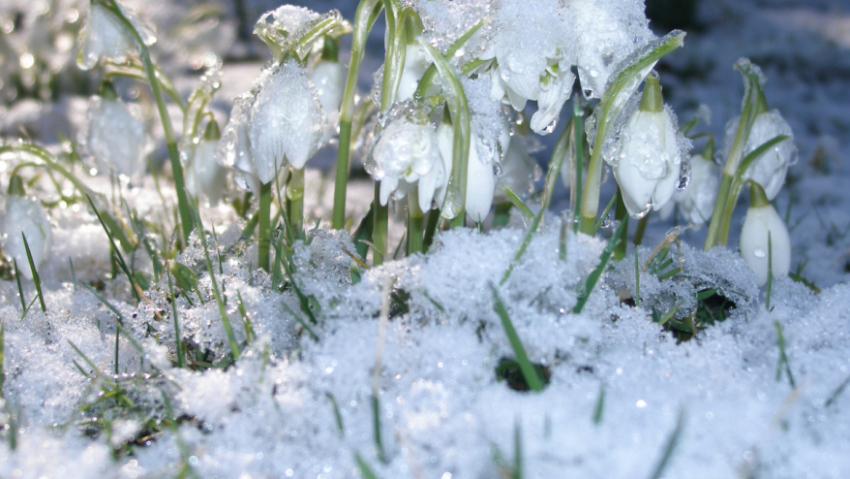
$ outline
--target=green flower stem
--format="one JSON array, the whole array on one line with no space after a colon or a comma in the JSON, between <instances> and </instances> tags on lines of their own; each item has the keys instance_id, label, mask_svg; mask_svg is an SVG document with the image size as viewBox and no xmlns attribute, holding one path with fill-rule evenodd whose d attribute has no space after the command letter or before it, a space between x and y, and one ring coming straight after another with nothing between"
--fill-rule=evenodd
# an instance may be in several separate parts
<instances>
[{"instance_id":1,"label":"green flower stem","mask_svg":"<svg viewBox=\"0 0 850 479\"><path fill-rule=\"evenodd\" d=\"M259 204L259 226L258 259L258 266L268 273L270 266L271 223L272 186L271 182L261 185L260 189Z\"/></svg>"},{"instance_id":2,"label":"green flower stem","mask_svg":"<svg viewBox=\"0 0 850 479\"><path fill-rule=\"evenodd\" d=\"M357 92L357 83L359 72L364 56L366 43L372 27L383 7L381 0L362 0L357 8L352 42L350 63L342 101L340 108L340 128L339 143L334 192L334 203L332 217L332 228L343 229L345 222L345 210L347 190L347 183L350 167L352 122L355 110L354 99Z\"/></svg>"},{"instance_id":3,"label":"green flower stem","mask_svg":"<svg viewBox=\"0 0 850 479\"><path fill-rule=\"evenodd\" d=\"M114 0L103 1L104 6L117 17L134 38L137 44L141 61L157 106L163 129L175 184L175 188L178 201L178 207L182 229L182 238L185 245L193 228L192 211L188 199L183 172L176 140L171 122L152 60L148 49L138 32L129 20L123 14Z\"/></svg>"},{"instance_id":4,"label":"green flower stem","mask_svg":"<svg viewBox=\"0 0 850 479\"><path fill-rule=\"evenodd\" d=\"M466 32L454 42L449 47L446 52L446 58L452 58L467 41L484 25L485 21L481 20L475 24ZM430 65L421 78L414 96L418 100L423 100L428 89L431 85L437 73L437 68L435 64ZM469 73L464 69L464 74ZM477 62L475 66L481 66Z\"/></svg>"},{"instance_id":5,"label":"green flower stem","mask_svg":"<svg viewBox=\"0 0 850 479\"><path fill-rule=\"evenodd\" d=\"M646 229L648 222L652 212L650 211L643 217L639 221L632 239L635 246L641 246L642 242Z\"/></svg>"},{"instance_id":6,"label":"green flower stem","mask_svg":"<svg viewBox=\"0 0 850 479\"><path fill-rule=\"evenodd\" d=\"M443 79L447 83L453 94L448 101L448 105L451 115L454 132L452 170L448 185L448 190L442 208L443 217L450 218L452 227L462 226L465 219L465 205L471 136L470 113L464 90L459 80L445 57L426 41L419 42L426 51Z\"/></svg>"},{"instance_id":7,"label":"green flower stem","mask_svg":"<svg viewBox=\"0 0 850 479\"><path fill-rule=\"evenodd\" d=\"M389 210L387 206L381 206L379 201L380 183L375 183L375 198L373 214L373 227L372 242L375 249L373 253L373 265L377 266L382 264L387 251L388 222L389 214Z\"/></svg>"},{"instance_id":8,"label":"green flower stem","mask_svg":"<svg viewBox=\"0 0 850 479\"><path fill-rule=\"evenodd\" d=\"M729 155L726 160L720 188L714 207L707 234L704 250L708 250L719 244L726 244L731 215L738 198L734 191L733 186L739 165L742 160L744 149L756 117L760 110L767 111L762 90L762 78L749 61L739 60L735 67L743 76L746 94L743 105L741 117Z\"/></svg>"},{"instance_id":9,"label":"green flower stem","mask_svg":"<svg viewBox=\"0 0 850 479\"><path fill-rule=\"evenodd\" d=\"M304 202L303 198L304 194L304 169L292 169L290 173L290 178L286 188L286 207L290 225L294 233L293 237L298 238L302 236L303 226L303 222Z\"/></svg>"},{"instance_id":10,"label":"green flower stem","mask_svg":"<svg viewBox=\"0 0 850 479\"><path fill-rule=\"evenodd\" d=\"M407 231L407 256L423 252L424 214L418 203L418 187L407 194L408 206Z\"/></svg>"},{"instance_id":11,"label":"green flower stem","mask_svg":"<svg viewBox=\"0 0 850 479\"><path fill-rule=\"evenodd\" d=\"M622 233L614 250L613 257L614 260L621 260L625 258L627 250L628 227L629 217L624 202L622 194L618 194L617 197L615 212L615 220L624 223Z\"/></svg>"},{"instance_id":12,"label":"green flower stem","mask_svg":"<svg viewBox=\"0 0 850 479\"><path fill-rule=\"evenodd\" d=\"M584 114L582 110L578 96L574 96L573 101L574 109L572 123L573 121L572 130L573 134L572 143L572 154L569 158L573 164L571 170L570 183L570 198L573 209L573 221L580 216L581 208L581 203L583 194L582 173L584 157ZM579 222L574 222L574 233L578 231Z\"/></svg>"},{"instance_id":13,"label":"green flower stem","mask_svg":"<svg viewBox=\"0 0 850 479\"><path fill-rule=\"evenodd\" d=\"M627 99L659 59L683 45L685 33L677 30L672 32L659 41L657 45L619 74L616 80L607 88L602 100L597 107L597 130L588 167L587 177L582 197L580 227L580 231L586 234L593 234L599 207L599 201L603 163L602 154L604 142L607 138L614 121L621 111Z\"/></svg>"}]
</instances>

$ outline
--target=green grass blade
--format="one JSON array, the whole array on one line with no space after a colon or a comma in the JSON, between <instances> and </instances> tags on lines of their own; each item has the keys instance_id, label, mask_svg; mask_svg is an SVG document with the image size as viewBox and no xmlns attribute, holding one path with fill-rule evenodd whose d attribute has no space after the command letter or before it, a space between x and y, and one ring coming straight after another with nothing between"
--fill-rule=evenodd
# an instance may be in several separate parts
<instances>
[{"instance_id":1,"label":"green grass blade","mask_svg":"<svg viewBox=\"0 0 850 479\"><path fill-rule=\"evenodd\" d=\"M599 265L594 270L588 277L585 283L584 289L579 296L577 304L572 311L577 314L580 313L585 305L609 261L614 249L618 243L626 222L621 222L610 239L606 247L601 256Z\"/></svg>"},{"instance_id":2,"label":"green grass blade","mask_svg":"<svg viewBox=\"0 0 850 479\"><path fill-rule=\"evenodd\" d=\"M786 352L786 344L781 323L775 320L774 324L777 336L777 342L780 353L777 365L776 377L776 381L780 381L782 376L783 368L788 378L789 383L792 388L796 388L796 384L790 366Z\"/></svg>"},{"instance_id":3,"label":"green grass blade","mask_svg":"<svg viewBox=\"0 0 850 479\"><path fill-rule=\"evenodd\" d=\"M87 195L88 202L102 226L107 235L114 253L114 257L113 260L117 261L119 266L127 277L129 282L132 293L137 302L141 300L141 298L136 288L136 284L135 279L115 242L112 232L105 222L103 217L96 207L91 197Z\"/></svg>"},{"instance_id":4,"label":"green grass blade","mask_svg":"<svg viewBox=\"0 0 850 479\"><path fill-rule=\"evenodd\" d=\"M176 306L177 300L175 293L171 272L167 273L168 278L169 290L171 297L171 304L176 344L178 364L179 369L185 367L185 353L181 336L177 305Z\"/></svg>"},{"instance_id":5,"label":"green grass blade","mask_svg":"<svg viewBox=\"0 0 850 479\"><path fill-rule=\"evenodd\" d=\"M20 278L20 274L18 268L16 260L13 257L13 266L15 274L15 277L20 298L21 302L22 312L22 320L24 314L25 316L27 309L26 302Z\"/></svg>"},{"instance_id":6,"label":"green grass blade","mask_svg":"<svg viewBox=\"0 0 850 479\"><path fill-rule=\"evenodd\" d=\"M361 474L364 479L378 479L378 477L371 468L362 457L359 453L355 453L355 461L359 469Z\"/></svg>"},{"instance_id":7,"label":"green grass blade","mask_svg":"<svg viewBox=\"0 0 850 479\"><path fill-rule=\"evenodd\" d=\"M534 213L525 203L510 187L506 186L504 190L505 195L506 195L511 203L518 209L528 218L534 218Z\"/></svg>"},{"instance_id":8,"label":"green grass blade","mask_svg":"<svg viewBox=\"0 0 850 479\"><path fill-rule=\"evenodd\" d=\"M42 312L46 312L46 308L43 296L40 277L35 266L32 256L31 251L29 246L25 234L21 232L28 260L37 292L37 296L39 301Z\"/></svg>"},{"instance_id":9,"label":"green grass blade","mask_svg":"<svg viewBox=\"0 0 850 479\"><path fill-rule=\"evenodd\" d=\"M602 422L604 410L605 400L606 391L605 390L604 385L600 385L599 391L592 418L594 425L598 425Z\"/></svg>"},{"instance_id":10,"label":"green grass blade","mask_svg":"<svg viewBox=\"0 0 850 479\"><path fill-rule=\"evenodd\" d=\"M680 440L684 425L684 411L680 410L677 419L675 427L668 439L665 445L662 455L653 472L649 477L651 479L660 479L667 467Z\"/></svg>"},{"instance_id":11,"label":"green grass blade","mask_svg":"<svg viewBox=\"0 0 850 479\"><path fill-rule=\"evenodd\" d=\"M490 285L494 301L494 308L497 314L500 318L501 322L520 367L522 374L531 390L538 392L542 391L543 387L543 381L538 375L533 365L532 365L518 336L507 311L499 296L495 287Z\"/></svg>"}]
</instances>

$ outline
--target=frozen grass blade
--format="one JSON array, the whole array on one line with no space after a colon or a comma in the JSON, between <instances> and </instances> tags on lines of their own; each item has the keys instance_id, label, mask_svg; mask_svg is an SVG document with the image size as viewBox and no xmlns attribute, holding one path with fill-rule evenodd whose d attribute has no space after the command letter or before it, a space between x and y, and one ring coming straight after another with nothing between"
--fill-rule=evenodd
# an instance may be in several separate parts
<instances>
[{"instance_id":1,"label":"frozen grass blade","mask_svg":"<svg viewBox=\"0 0 850 479\"><path fill-rule=\"evenodd\" d=\"M234 362L239 358L240 352L239 346L237 342L227 313L223 297L219 289L214 270L207 246L206 235L196 207L192 209L194 223L203 248L205 260L213 291L214 296L230 347Z\"/></svg>"},{"instance_id":2,"label":"frozen grass blade","mask_svg":"<svg viewBox=\"0 0 850 479\"><path fill-rule=\"evenodd\" d=\"M494 301L494 309L500 319L524 378L532 391L539 392L543 390L543 381L538 374L535 368L531 363L513 325L509 315L496 290L495 286L490 286Z\"/></svg>"},{"instance_id":3,"label":"frozen grass blade","mask_svg":"<svg viewBox=\"0 0 850 479\"><path fill-rule=\"evenodd\" d=\"M340 438L344 438L344 428L343 421L338 403L335 397L331 392L327 392L326 395L331 405L333 411L335 423L339 434Z\"/></svg>"},{"instance_id":4,"label":"frozen grass blade","mask_svg":"<svg viewBox=\"0 0 850 479\"><path fill-rule=\"evenodd\" d=\"M778 321L774 321L774 324L777 336L777 342L779 350L779 359L777 364L776 377L776 382L780 381L782 377L783 369L788 379L789 383L792 388L796 388L796 384L790 366L786 352L786 344L781 323Z\"/></svg>"},{"instance_id":5,"label":"frozen grass blade","mask_svg":"<svg viewBox=\"0 0 850 479\"><path fill-rule=\"evenodd\" d=\"M573 310L574 314L579 314L583 309L595 286L605 269L619 240L624 228L625 222L621 222L610 239L600 258L600 263L590 274L584 284L584 288L580 293L577 303Z\"/></svg>"},{"instance_id":6,"label":"frozen grass blade","mask_svg":"<svg viewBox=\"0 0 850 479\"><path fill-rule=\"evenodd\" d=\"M186 363L185 358L185 353L180 328L177 304L177 298L175 294L174 286L171 273L170 272L166 273L168 278L169 292L171 296L171 305L176 345L178 365L179 368L184 368Z\"/></svg>"},{"instance_id":7,"label":"frozen grass blade","mask_svg":"<svg viewBox=\"0 0 850 479\"><path fill-rule=\"evenodd\" d=\"M844 391L849 384L850 386L850 376L848 376L835 390L830 396L825 403L823 407L830 407L834 404L837 399Z\"/></svg>"},{"instance_id":8,"label":"frozen grass blade","mask_svg":"<svg viewBox=\"0 0 850 479\"><path fill-rule=\"evenodd\" d=\"M113 252L112 259L113 261L117 261L119 266L127 277L130 284L130 288L137 302L141 300L141 298L135 286L136 286L135 278L128 267L120 251L116 246L114 238L110 229L104 221L103 217L95 206L91 197L87 195L88 202L102 226L107 235Z\"/></svg>"},{"instance_id":9,"label":"frozen grass blade","mask_svg":"<svg viewBox=\"0 0 850 479\"><path fill-rule=\"evenodd\" d=\"M680 409L676 422L675 428L669 437L664 448L662 455L653 472L649 477L649 479L660 479L667 467L679 442L684 425L684 411Z\"/></svg>"},{"instance_id":10,"label":"frozen grass blade","mask_svg":"<svg viewBox=\"0 0 850 479\"><path fill-rule=\"evenodd\" d=\"M599 391L592 418L594 425L598 425L602 422L604 410L605 400L606 391L605 390L604 385L600 385Z\"/></svg>"},{"instance_id":11,"label":"frozen grass blade","mask_svg":"<svg viewBox=\"0 0 850 479\"><path fill-rule=\"evenodd\" d=\"M508 198L511 204L521 211L527 218L534 218L534 214L532 211L525 203L510 187L506 186L504 192Z\"/></svg>"},{"instance_id":12,"label":"frozen grass blade","mask_svg":"<svg viewBox=\"0 0 850 479\"><path fill-rule=\"evenodd\" d=\"M33 280L36 288L38 298L42 312L46 312L46 308L43 296L40 277L35 266L32 256L31 251L26 238L25 234L21 232L26 252L29 265L33 276Z\"/></svg>"},{"instance_id":13,"label":"frozen grass blade","mask_svg":"<svg viewBox=\"0 0 850 479\"><path fill-rule=\"evenodd\" d=\"M635 296L635 306L640 306L640 275L639 258L639 254L636 248L635 253L635 286L636 284L635 291L636 289Z\"/></svg>"},{"instance_id":14,"label":"frozen grass blade","mask_svg":"<svg viewBox=\"0 0 850 479\"><path fill-rule=\"evenodd\" d=\"M22 320L28 309L26 303L19 272L16 260L13 257L13 267L18 291L22 309Z\"/></svg>"},{"instance_id":15,"label":"frozen grass blade","mask_svg":"<svg viewBox=\"0 0 850 479\"><path fill-rule=\"evenodd\" d=\"M617 201L619 197L619 190L617 190L608 203L600 216L594 226L594 230L592 234L594 237L598 231L602 226L608 216L609 218L610 211L613 206Z\"/></svg>"},{"instance_id":16,"label":"frozen grass blade","mask_svg":"<svg viewBox=\"0 0 850 479\"><path fill-rule=\"evenodd\" d=\"M371 468L368 464L362 457L359 453L355 453L355 461L364 479L378 479L378 477Z\"/></svg>"},{"instance_id":17,"label":"frozen grass blade","mask_svg":"<svg viewBox=\"0 0 850 479\"><path fill-rule=\"evenodd\" d=\"M770 312L772 307L770 305L771 301L772 286L773 278L773 270L772 265L773 255L772 240L770 231L768 231L768 270L766 288L766 301L765 306L767 311Z\"/></svg>"}]
</instances>

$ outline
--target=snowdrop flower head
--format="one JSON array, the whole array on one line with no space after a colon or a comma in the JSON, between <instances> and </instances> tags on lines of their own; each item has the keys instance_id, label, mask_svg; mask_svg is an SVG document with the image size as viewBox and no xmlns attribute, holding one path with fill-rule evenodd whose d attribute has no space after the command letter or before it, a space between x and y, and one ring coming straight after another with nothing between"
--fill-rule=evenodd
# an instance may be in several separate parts
<instances>
[{"instance_id":1,"label":"snowdrop flower head","mask_svg":"<svg viewBox=\"0 0 850 479\"><path fill-rule=\"evenodd\" d=\"M190 193L196 196L203 196L212 204L216 204L224 193L226 186L226 170L216 162L215 153L221 134L216 120L211 120L208 124L203 137L194 148L194 153L188 167L186 186Z\"/></svg>"},{"instance_id":2,"label":"snowdrop flower head","mask_svg":"<svg viewBox=\"0 0 850 479\"><path fill-rule=\"evenodd\" d=\"M675 123L671 112L663 106L660 85L656 77L650 76L647 80L640 106L629 118L624 126L619 147L613 159L606 158L611 165L627 210L632 217L639 218L647 214L651 208L659 210L670 200L679 183L681 160L680 141Z\"/></svg>"},{"instance_id":3,"label":"snowdrop flower head","mask_svg":"<svg viewBox=\"0 0 850 479\"><path fill-rule=\"evenodd\" d=\"M750 207L746 214L740 237L740 251L742 256L751 270L756 273L760 286L766 284L768 279L768 270L771 269L774 278L784 277L789 273L791 260L791 247L789 233L784 223L770 202L763 188L755 182L751 182L750 195Z\"/></svg>"},{"instance_id":4,"label":"snowdrop flower head","mask_svg":"<svg viewBox=\"0 0 850 479\"><path fill-rule=\"evenodd\" d=\"M83 142L101 170L108 171L131 178L143 169L151 144L150 138L146 134L144 126L137 113L131 110L129 106L119 99L111 85L107 83L103 85L102 95L91 100L88 108L86 130Z\"/></svg>"},{"instance_id":5,"label":"snowdrop flower head","mask_svg":"<svg viewBox=\"0 0 850 479\"><path fill-rule=\"evenodd\" d=\"M3 253L16 261L21 274L29 279L33 279L33 273L30 267L22 234L25 235L36 270L48 258L50 251L52 234L48 216L41 204L36 198L25 195L23 181L16 175L11 178L5 208L5 214L2 220L2 233L0 237Z\"/></svg>"},{"instance_id":6,"label":"snowdrop flower head","mask_svg":"<svg viewBox=\"0 0 850 479\"><path fill-rule=\"evenodd\" d=\"M720 183L721 166L713 161L713 148L709 147L704 153L691 156L690 163L690 181L686 190L674 192L673 199L680 207L680 211L688 222L699 225L707 222L713 213L713 209Z\"/></svg>"},{"instance_id":7,"label":"snowdrop flower head","mask_svg":"<svg viewBox=\"0 0 850 479\"><path fill-rule=\"evenodd\" d=\"M325 130L322 143L328 144L339 123L339 112L343 94L346 77L345 69L338 60L337 41L326 37L325 44L322 55L309 72L309 77L315 88L321 105L330 127Z\"/></svg>"},{"instance_id":8,"label":"snowdrop flower head","mask_svg":"<svg viewBox=\"0 0 850 479\"><path fill-rule=\"evenodd\" d=\"M294 54L301 59L305 58L310 52L310 42L304 43L302 39L317 28L322 29L325 34L336 36L350 28L337 9L324 14L320 14L307 8L290 5L284 5L274 10L268 11L260 17L255 26L254 32L269 48L274 58L280 63L288 54Z\"/></svg>"},{"instance_id":9,"label":"snowdrop flower head","mask_svg":"<svg viewBox=\"0 0 850 479\"><path fill-rule=\"evenodd\" d=\"M787 173L788 167L796 161L797 150L793 140L793 133L790 126L776 109L768 111L765 107L756 117L746 142L743 153L745 157L766 142L780 135L784 135L788 138L767 151L760 156L748 167L743 176L743 180L751 180L763 186L768 198L772 200L776 197L784 184ZM727 158L741 118L736 118L727 124L725 148L724 153Z\"/></svg>"},{"instance_id":10,"label":"snowdrop flower head","mask_svg":"<svg viewBox=\"0 0 850 479\"><path fill-rule=\"evenodd\" d=\"M507 201L506 191L508 187L517 194L522 195L531 192L534 181L540 174L540 169L529 153L527 143L520 135L515 135L510 138L509 146L500 167L500 173L497 177L495 198L500 201Z\"/></svg>"},{"instance_id":11,"label":"snowdrop flower head","mask_svg":"<svg viewBox=\"0 0 850 479\"><path fill-rule=\"evenodd\" d=\"M424 211L429 210L436 190L447 182L448 174L440 151L435 127L427 120L427 116L409 101L398 104L383 115L384 127L375 139L367 163L367 169L376 181L380 181L380 200L383 205L387 204L390 195L394 190L396 199L401 198L418 185L418 205Z\"/></svg>"},{"instance_id":12,"label":"snowdrop flower head","mask_svg":"<svg viewBox=\"0 0 850 479\"><path fill-rule=\"evenodd\" d=\"M536 3L532 9L523 0L504 0L497 13L493 47L482 53L481 60L495 59L496 67L490 70L493 83L491 98L498 100L505 99L515 110L522 111L529 100L538 101L539 110L532 116L531 127L536 133L547 134L553 130L562 106L571 93L575 77L570 70L574 60L574 34L571 27L572 23L569 13L557 0L544 0Z\"/></svg>"},{"instance_id":13,"label":"snowdrop flower head","mask_svg":"<svg viewBox=\"0 0 850 479\"><path fill-rule=\"evenodd\" d=\"M88 70L95 66L102 57L119 63L124 62L128 53L135 53L138 47L134 37L116 14L103 4L111 2L109 0L92 1L86 24L81 31L81 49L78 59L78 65L81 69ZM146 46L150 46L157 41L152 29L140 22L137 18L118 2L113 3L131 23L138 33Z\"/></svg>"},{"instance_id":14,"label":"snowdrop flower head","mask_svg":"<svg viewBox=\"0 0 850 479\"><path fill-rule=\"evenodd\" d=\"M237 97L234 101L229 120L223 131L220 139L217 143L214 156L217 163L224 167L234 170L234 179L238 187L243 190L259 194L260 190L260 182L255 169L248 130L248 126L250 122L250 112L254 97L249 93Z\"/></svg>"},{"instance_id":15,"label":"snowdrop flower head","mask_svg":"<svg viewBox=\"0 0 850 479\"><path fill-rule=\"evenodd\" d=\"M327 119L324 113L315 87L308 77L306 68L296 61L288 59L259 80L257 94L251 109L251 120L248 129L255 171L261 183L266 184L273 180L283 165L287 163L296 169L302 169L309 158L313 156L321 146L327 126Z\"/></svg>"}]
</instances>

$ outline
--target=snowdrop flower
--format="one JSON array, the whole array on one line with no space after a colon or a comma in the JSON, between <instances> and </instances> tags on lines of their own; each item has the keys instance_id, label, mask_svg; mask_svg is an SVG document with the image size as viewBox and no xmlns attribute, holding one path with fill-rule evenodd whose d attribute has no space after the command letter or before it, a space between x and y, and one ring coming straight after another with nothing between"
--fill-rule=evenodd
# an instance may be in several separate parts
<instances>
[{"instance_id":1,"label":"snowdrop flower","mask_svg":"<svg viewBox=\"0 0 850 479\"><path fill-rule=\"evenodd\" d=\"M788 168L796 160L797 150L793 140L793 134L791 128L777 110L767 111L765 107L763 112L759 113L756 117L744 148L744 157L766 142L780 135L784 135L788 138L775 146L756 159L745 172L743 176L743 180L751 180L763 186L769 200L773 200L778 194L784 184ZM724 157L728 157L733 142L740 122L740 117L729 122L726 131L726 139L724 147Z\"/></svg>"},{"instance_id":2,"label":"snowdrop flower","mask_svg":"<svg viewBox=\"0 0 850 479\"><path fill-rule=\"evenodd\" d=\"M496 191L496 198L500 201L508 201L505 192L508 187L513 191L520 195L530 192L533 186L534 179L539 175L539 167L529 153L526 141L522 139L519 135L515 135L510 138L509 146L501 165L501 173L497 176Z\"/></svg>"},{"instance_id":3,"label":"snowdrop flower","mask_svg":"<svg viewBox=\"0 0 850 479\"><path fill-rule=\"evenodd\" d=\"M678 204L683 215L688 222L699 225L707 222L713 213L713 209L720 183L721 167L712 160L713 148L707 148L703 154L691 156L690 167L691 176L689 186L683 191L675 191L672 199Z\"/></svg>"},{"instance_id":4,"label":"snowdrop flower","mask_svg":"<svg viewBox=\"0 0 850 479\"><path fill-rule=\"evenodd\" d=\"M50 251L52 234L48 216L41 204L36 198L25 196L23 182L19 176L12 176L6 200L6 208L2 223L2 249L5 254L15 259L21 274L29 279L33 279L33 273L30 267L22 235L26 236L34 264L37 269L49 255Z\"/></svg>"},{"instance_id":5,"label":"snowdrop flower","mask_svg":"<svg viewBox=\"0 0 850 479\"><path fill-rule=\"evenodd\" d=\"M346 75L344 67L339 63L336 50L330 51L329 43L336 43L331 39L326 39L324 49L321 58L310 71L309 78L315 87L322 109L327 117L330 127L325 130L322 143L327 144L330 140L339 122L339 112L345 85Z\"/></svg>"},{"instance_id":6,"label":"snowdrop flower","mask_svg":"<svg viewBox=\"0 0 850 479\"><path fill-rule=\"evenodd\" d=\"M659 211L670 199L678 186L681 158L677 128L669 111L664 108L660 85L657 79L651 76L647 80L640 106L630 117L623 129L622 138L615 158L610 162L628 213L635 218L639 218L647 214L651 207Z\"/></svg>"},{"instance_id":7,"label":"snowdrop flower","mask_svg":"<svg viewBox=\"0 0 850 479\"><path fill-rule=\"evenodd\" d=\"M250 122L250 112L254 97L250 93L241 95L234 100L229 121L225 127L215 150L215 160L219 165L235 170L234 179L238 187L243 190L259 194L260 190L260 182L255 169L248 131L248 126Z\"/></svg>"},{"instance_id":8,"label":"snowdrop flower","mask_svg":"<svg viewBox=\"0 0 850 479\"><path fill-rule=\"evenodd\" d=\"M436 190L444 185L448 178L448 171L442 158L434 126L423 119L417 119L414 111L412 115L402 114L390 121L375 141L367 166L376 181L380 181L380 199L382 206L387 204L390 195L394 190L396 199L404 197L414 186L418 186L418 204L422 211L429 211Z\"/></svg>"},{"instance_id":9,"label":"snowdrop flower","mask_svg":"<svg viewBox=\"0 0 850 479\"><path fill-rule=\"evenodd\" d=\"M274 10L268 11L260 17L255 26L254 32L269 48L274 58L279 62L292 53L302 59L306 58L312 47L311 42L302 43L302 39L315 28L325 25L329 29L324 33L331 34L335 31L344 31L348 26L338 10L332 10L324 14L320 14L307 8L290 5L284 5Z\"/></svg>"},{"instance_id":10,"label":"snowdrop flower","mask_svg":"<svg viewBox=\"0 0 850 479\"><path fill-rule=\"evenodd\" d=\"M431 64L431 62L424 48L417 39L406 45L404 66L401 73L401 77L396 97L396 101L403 101L413 99L415 93L424 74ZM439 80L435 79L429 87L426 96L433 95L439 91Z\"/></svg>"},{"instance_id":11,"label":"snowdrop flower","mask_svg":"<svg viewBox=\"0 0 850 479\"><path fill-rule=\"evenodd\" d=\"M226 170L217 163L215 157L215 151L221 136L218 124L215 120L211 120L207 126L203 138L194 148L194 153L188 165L186 186L190 193L196 196L203 196L212 204L216 204L226 189Z\"/></svg>"},{"instance_id":12,"label":"snowdrop flower","mask_svg":"<svg viewBox=\"0 0 850 479\"><path fill-rule=\"evenodd\" d=\"M308 159L314 155L321 146L327 126L327 119L324 113L315 87L308 77L306 69L294 60L287 60L260 80L259 89L251 109L251 119L248 130L254 169L260 182L266 184L272 181L286 161L295 169L302 169Z\"/></svg>"},{"instance_id":13,"label":"snowdrop flower","mask_svg":"<svg viewBox=\"0 0 850 479\"><path fill-rule=\"evenodd\" d=\"M99 1L92 1L87 23L81 31L81 42L82 46L78 60L78 64L81 69L88 70L95 66L101 58L106 58L121 64L126 60L126 55L137 51L136 40L119 18ZM136 17L116 1L115 4L126 18L128 18L141 37L146 47L156 43L156 38L150 28L138 21Z\"/></svg>"},{"instance_id":14,"label":"snowdrop flower","mask_svg":"<svg viewBox=\"0 0 850 479\"><path fill-rule=\"evenodd\" d=\"M131 177L138 173L145 165L144 159L150 148L150 140L146 134L143 123L117 95L110 84L104 84L101 97L92 98L87 113L87 130L84 141L88 150L95 159L100 169Z\"/></svg>"},{"instance_id":15,"label":"snowdrop flower","mask_svg":"<svg viewBox=\"0 0 850 479\"><path fill-rule=\"evenodd\" d=\"M747 212L742 229L740 239L740 252L751 270L756 273L760 286L767 283L769 266L768 259L773 259L770 267L774 278L784 277L789 273L791 260L791 247L789 233L783 221L770 203L765 191L761 186L751 181L750 196L750 207Z\"/></svg>"},{"instance_id":16,"label":"snowdrop flower","mask_svg":"<svg viewBox=\"0 0 850 479\"><path fill-rule=\"evenodd\" d=\"M574 49L575 37L571 27L572 22L566 9L562 8L557 0L544 0L536 3L532 9L524 0L505 0L497 13L495 36L492 47L481 55L482 60L496 59L496 67L491 70L492 84L491 97L496 100L505 99L516 111L522 111L529 100L537 101L539 109L531 118L531 127L536 133L547 134L553 130L561 109L571 92L575 78L571 71L571 66L575 61Z\"/></svg>"}]
</instances>

